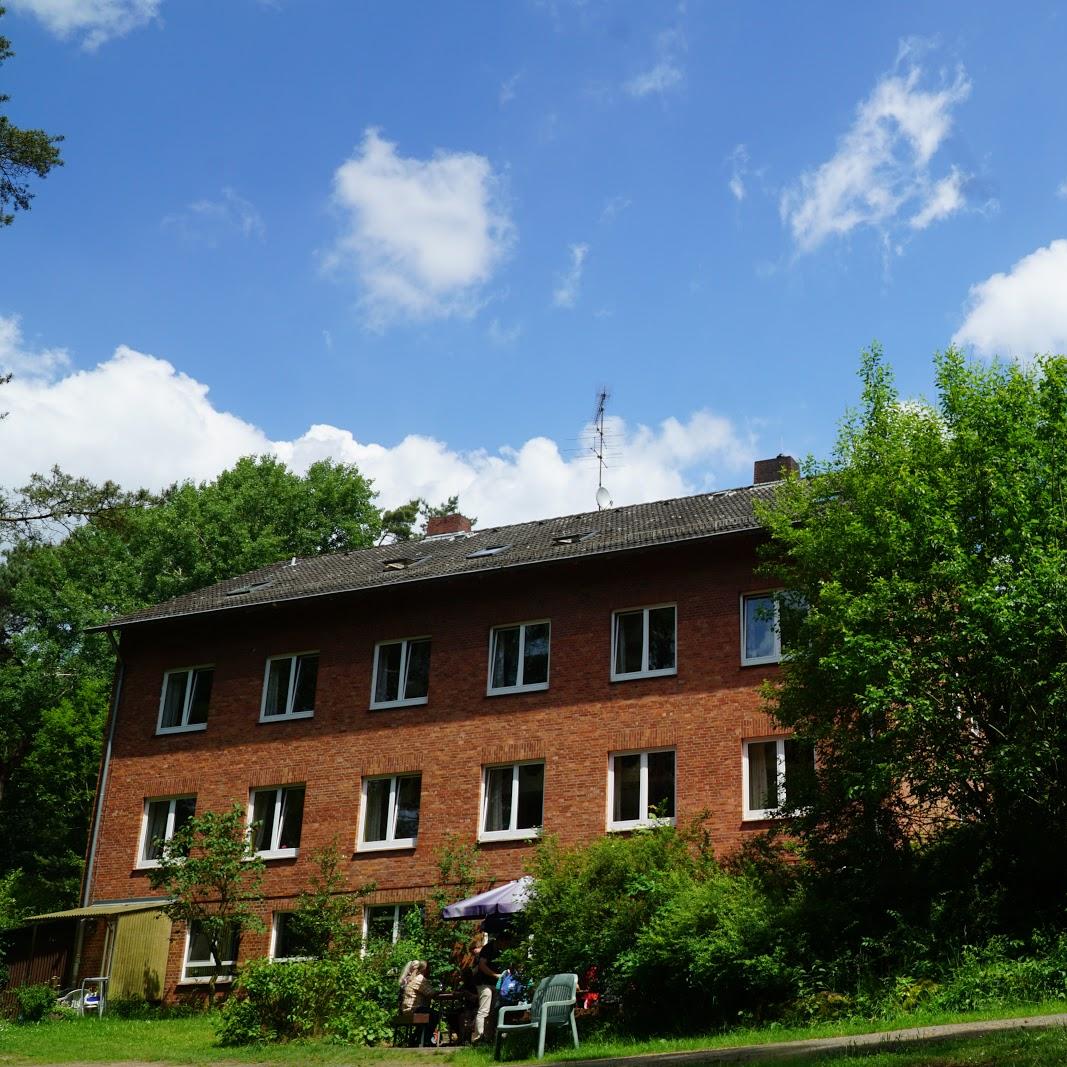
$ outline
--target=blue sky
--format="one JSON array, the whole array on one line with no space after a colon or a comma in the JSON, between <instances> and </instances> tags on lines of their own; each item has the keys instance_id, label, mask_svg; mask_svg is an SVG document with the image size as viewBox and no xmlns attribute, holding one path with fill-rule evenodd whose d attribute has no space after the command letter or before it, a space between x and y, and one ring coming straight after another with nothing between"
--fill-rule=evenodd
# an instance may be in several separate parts
<instances>
[{"instance_id":1,"label":"blue sky","mask_svg":"<svg viewBox=\"0 0 1067 1067\"><path fill-rule=\"evenodd\" d=\"M616 504L747 483L755 456L829 452L844 407L855 400L858 352L880 339L908 396L930 393L932 353L955 340L982 358L1067 348L1067 96L1061 85L1067 30L1056 4L824 5L661 4L516 0L506 3L357 3L340 0L10 0L1 26L17 53L0 71L11 120L65 134L65 167L37 185L33 208L0 234L0 366L17 374L4 391L0 482L13 484L55 461L75 472L153 486L212 475L248 451L274 451L298 468L324 455L356 463L376 480L383 502L456 494L484 524L591 508L597 474L580 454L598 387L609 387L613 462L606 479Z\"/></svg>"}]
</instances>

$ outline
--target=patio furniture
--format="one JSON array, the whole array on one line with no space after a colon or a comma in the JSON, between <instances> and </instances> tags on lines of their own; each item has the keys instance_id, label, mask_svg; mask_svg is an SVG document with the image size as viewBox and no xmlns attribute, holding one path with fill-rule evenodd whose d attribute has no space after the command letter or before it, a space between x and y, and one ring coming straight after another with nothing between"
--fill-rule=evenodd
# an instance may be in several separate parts
<instances>
[{"instance_id":1,"label":"patio furniture","mask_svg":"<svg viewBox=\"0 0 1067 1067\"><path fill-rule=\"evenodd\" d=\"M575 1010L578 980L576 973L552 975L538 983L530 1002L504 1007L499 1010L494 1049L494 1058L499 1059L504 1036L509 1033L538 1031L538 1045L537 1058L543 1058L547 1029L551 1026L563 1026L569 1023L575 1049L579 1047ZM515 1016L515 1021L507 1022L507 1016Z\"/></svg>"}]
</instances>

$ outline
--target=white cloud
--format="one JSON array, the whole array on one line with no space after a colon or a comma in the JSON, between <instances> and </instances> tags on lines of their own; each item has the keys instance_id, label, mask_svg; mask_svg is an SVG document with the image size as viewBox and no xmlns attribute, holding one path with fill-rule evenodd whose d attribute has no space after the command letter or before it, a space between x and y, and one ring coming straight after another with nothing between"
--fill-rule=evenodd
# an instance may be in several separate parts
<instances>
[{"instance_id":1,"label":"white cloud","mask_svg":"<svg viewBox=\"0 0 1067 1067\"><path fill-rule=\"evenodd\" d=\"M729 191L739 203L745 198L746 192L745 180L747 176L749 157L745 144L738 144L728 158L731 168L731 176L728 183Z\"/></svg>"},{"instance_id":2,"label":"white cloud","mask_svg":"<svg viewBox=\"0 0 1067 1067\"><path fill-rule=\"evenodd\" d=\"M231 188L223 188L220 200L202 199L191 203L181 212L166 216L162 221L163 226L175 232L186 242L214 247L227 235L234 234L263 241L266 235L266 226L262 217L254 205Z\"/></svg>"},{"instance_id":3,"label":"white cloud","mask_svg":"<svg viewBox=\"0 0 1067 1067\"><path fill-rule=\"evenodd\" d=\"M26 348L21 329L20 317L16 316L0 317L0 377L10 374L30 378L48 378L66 369L71 363L66 349L55 348L32 351Z\"/></svg>"},{"instance_id":4,"label":"white cloud","mask_svg":"<svg viewBox=\"0 0 1067 1067\"><path fill-rule=\"evenodd\" d=\"M636 98L641 98L655 94L662 95L681 86L685 77L685 72L682 58L686 49L686 40L681 30L677 28L661 32L656 38L656 57L654 63L648 68L636 74L624 83L623 88L626 93Z\"/></svg>"},{"instance_id":5,"label":"white cloud","mask_svg":"<svg viewBox=\"0 0 1067 1067\"><path fill-rule=\"evenodd\" d=\"M962 189L966 176L954 168L947 178L937 179L931 173L931 161L952 130L953 109L969 95L971 85L960 68L952 81L936 89L922 89L923 69L915 65L903 72L894 71L880 79L870 96L859 105L853 125L841 139L835 154L824 164L801 175L797 183L781 196L780 213L801 252L811 252L830 237L846 235L859 226L870 226L885 234L907 213L912 227L919 229L964 207ZM903 48L900 57L907 61L915 49Z\"/></svg>"},{"instance_id":6,"label":"white cloud","mask_svg":"<svg viewBox=\"0 0 1067 1067\"><path fill-rule=\"evenodd\" d=\"M1007 273L997 273L970 288L968 310L964 321L951 339L955 345L972 345L977 352L988 356L999 355L1027 358L1037 353L1067 353L1067 239L1058 239L1019 260Z\"/></svg>"},{"instance_id":7,"label":"white cloud","mask_svg":"<svg viewBox=\"0 0 1067 1067\"><path fill-rule=\"evenodd\" d=\"M168 362L121 345L110 359L89 370L19 377L1 389L0 398L10 415L0 425L0 484L17 485L57 463L71 473L157 489L183 478L209 479L244 454L273 452L298 471L323 457L355 464L377 484L380 505L392 506L418 495L435 502L458 493L464 508L486 526L593 509L596 470L586 457L566 458L555 441L537 436L516 447L459 452L430 437L411 433L394 445L361 442L349 429L315 424L294 440L272 441L257 426L213 407L207 386L178 371ZM699 410L684 420L669 418L657 427L631 426L617 418L608 420L615 456L604 478L617 506L748 482L754 445L725 418ZM19 359L32 364L34 354L19 351Z\"/></svg>"},{"instance_id":8,"label":"white cloud","mask_svg":"<svg viewBox=\"0 0 1067 1067\"><path fill-rule=\"evenodd\" d=\"M1064 180L1058 187L1056 191L1056 195L1061 198L1067 199L1067 180Z\"/></svg>"},{"instance_id":9,"label":"white cloud","mask_svg":"<svg viewBox=\"0 0 1067 1067\"><path fill-rule=\"evenodd\" d=\"M962 208L965 202L962 189L966 177L954 166L949 175L935 184L931 190L926 201L909 221L909 225L915 230L923 230L933 222L946 218Z\"/></svg>"},{"instance_id":10,"label":"white cloud","mask_svg":"<svg viewBox=\"0 0 1067 1067\"><path fill-rule=\"evenodd\" d=\"M576 305L580 289L584 266L589 250L589 245L582 243L570 244L571 263L567 270L558 276L555 288L553 292L553 304L557 307L570 309Z\"/></svg>"},{"instance_id":11,"label":"white cloud","mask_svg":"<svg viewBox=\"0 0 1067 1067\"><path fill-rule=\"evenodd\" d=\"M513 75L504 81L501 85L498 96L499 106L503 108L509 104L515 98L518 83L521 78L521 71Z\"/></svg>"},{"instance_id":12,"label":"white cloud","mask_svg":"<svg viewBox=\"0 0 1067 1067\"><path fill-rule=\"evenodd\" d=\"M601 211L600 220L601 224L608 224L614 222L614 220L632 205L632 201L627 197L620 195L616 195L609 198L605 203Z\"/></svg>"},{"instance_id":13,"label":"white cloud","mask_svg":"<svg viewBox=\"0 0 1067 1067\"><path fill-rule=\"evenodd\" d=\"M147 24L158 16L162 0L7 0L12 10L34 15L52 33L64 39L80 35L84 49L94 50L110 39L124 35Z\"/></svg>"},{"instance_id":14,"label":"white cloud","mask_svg":"<svg viewBox=\"0 0 1067 1067\"><path fill-rule=\"evenodd\" d=\"M362 290L361 303L372 327L381 328L397 317L428 318L475 314L480 304L482 290L510 248L515 230L501 202L499 177L485 157L472 153L438 151L430 160L400 157L393 143L383 140L376 129L368 129L354 156L339 167L334 176L334 199L345 214L345 229L325 261L330 270L348 269L356 275Z\"/></svg>"}]
</instances>

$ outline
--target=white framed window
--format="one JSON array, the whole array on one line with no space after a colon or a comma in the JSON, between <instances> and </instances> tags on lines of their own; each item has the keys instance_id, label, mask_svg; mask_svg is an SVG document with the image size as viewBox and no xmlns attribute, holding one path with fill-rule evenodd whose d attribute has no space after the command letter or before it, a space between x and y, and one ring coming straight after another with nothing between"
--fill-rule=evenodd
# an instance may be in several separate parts
<instances>
[{"instance_id":1,"label":"white framed window","mask_svg":"<svg viewBox=\"0 0 1067 1067\"><path fill-rule=\"evenodd\" d=\"M364 778L362 784L362 798L357 845L357 851L367 851L408 848L414 847L417 840L421 794L421 774L407 774L403 775Z\"/></svg>"},{"instance_id":2,"label":"white framed window","mask_svg":"<svg viewBox=\"0 0 1067 1067\"><path fill-rule=\"evenodd\" d=\"M260 722L311 717L314 712L319 657L317 651L270 657L266 664L260 718Z\"/></svg>"},{"instance_id":3,"label":"white framed window","mask_svg":"<svg viewBox=\"0 0 1067 1067\"><path fill-rule=\"evenodd\" d=\"M543 761L532 761L485 767L483 774L483 793L479 837L480 841L509 840L525 840L537 835L543 823L544 774L545 766Z\"/></svg>"},{"instance_id":4,"label":"white framed window","mask_svg":"<svg viewBox=\"0 0 1067 1067\"><path fill-rule=\"evenodd\" d=\"M495 695L547 689L549 684L550 624L548 620L494 627L490 636L489 670L487 694Z\"/></svg>"},{"instance_id":5,"label":"white framed window","mask_svg":"<svg viewBox=\"0 0 1067 1067\"><path fill-rule=\"evenodd\" d=\"M293 921L295 912L275 911L272 918L269 957L274 961L304 960L312 958L306 939Z\"/></svg>"},{"instance_id":6,"label":"white framed window","mask_svg":"<svg viewBox=\"0 0 1067 1067\"><path fill-rule=\"evenodd\" d=\"M798 790L812 780L815 764L813 747L791 738L770 738L745 741L743 747L743 818L748 819L763 819L779 817L782 809L796 797Z\"/></svg>"},{"instance_id":7,"label":"white framed window","mask_svg":"<svg viewBox=\"0 0 1067 1067\"><path fill-rule=\"evenodd\" d=\"M381 642L376 645L375 650L370 709L427 704L430 661L430 636Z\"/></svg>"},{"instance_id":8,"label":"white framed window","mask_svg":"<svg viewBox=\"0 0 1067 1067\"><path fill-rule=\"evenodd\" d=\"M778 605L775 593L773 591L741 595L741 665L754 665L780 662L781 656L781 646Z\"/></svg>"},{"instance_id":9,"label":"white framed window","mask_svg":"<svg viewBox=\"0 0 1067 1067\"><path fill-rule=\"evenodd\" d=\"M215 968L215 962L213 958L209 941L198 923L194 922L187 927L183 967L181 981L185 983L209 983ZM236 972L236 964L239 948L237 935L230 929L224 936L218 950L222 958L219 962L220 971L218 981L223 982L231 982Z\"/></svg>"},{"instance_id":10,"label":"white framed window","mask_svg":"<svg viewBox=\"0 0 1067 1067\"><path fill-rule=\"evenodd\" d=\"M394 943L400 938L403 928L403 918L414 909L424 913L424 907L420 904L408 902L404 903L377 905L365 905L363 909L363 938L364 944L374 941Z\"/></svg>"},{"instance_id":11,"label":"white framed window","mask_svg":"<svg viewBox=\"0 0 1067 1067\"><path fill-rule=\"evenodd\" d=\"M207 665L167 671L164 675L157 728L157 734L197 731L206 729L213 678L213 666Z\"/></svg>"},{"instance_id":12,"label":"white framed window","mask_svg":"<svg viewBox=\"0 0 1067 1067\"><path fill-rule=\"evenodd\" d=\"M611 680L616 681L676 674L676 605L669 604L613 612L612 625L612 661Z\"/></svg>"},{"instance_id":13,"label":"white framed window","mask_svg":"<svg viewBox=\"0 0 1067 1067\"><path fill-rule=\"evenodd\" d=\"M673 749L613 753L609 757L608 792L608 829L613 830L629 830L646 826L675 824L675 753Z\"/></svg>"},{"instance_id":14,"label":"white framed window","mask_svg":"<svg viewBox=\"0 0 1067 1067\"><path fill-rule=\"evenodd\" d=\"M304 784L253 790L250 795L249 820L253 852L265 859L273 859L293 857L297 855L300 843L305 793Z\"/></svg>"},{"instance_id":15,"label":"white framed window","mask_svg":"<svg viewBox=\"0 0 1067 1067\"><path fill-rule=\"evenodd\" d=\"M136 866L140 868L158 867L163 845L195 814L196 796L180 796L182 797L146 799L145 803L138 849Z\"/></svg>"}]
</instances>

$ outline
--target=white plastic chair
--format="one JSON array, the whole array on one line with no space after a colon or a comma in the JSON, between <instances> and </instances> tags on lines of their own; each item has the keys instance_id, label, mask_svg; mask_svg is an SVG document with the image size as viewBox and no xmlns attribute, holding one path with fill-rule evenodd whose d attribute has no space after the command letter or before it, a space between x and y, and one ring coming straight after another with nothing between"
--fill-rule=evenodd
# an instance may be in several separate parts
<instances>
[{"instance_id":1,"label":"white plastic chair","mask_svg":"<svg viewBox=\"0 0 1067 1067\"><path fill-rule=\"evenodd\" d=\"M563 1026L569 1023L574 1047L579 1048L579 1042L575 1013L578 979L576 973L554 975L539 982L530 1002L502 1007L499 1011L494 1048L494 1058L499 1060L503 1039L509 1033L538 1030L538 1047L537 1058L543 1058L548 1026ZM529 1021L507 1023L507 1014L528 1012L530 1016Z\"/></svg>"}]
</instances>

